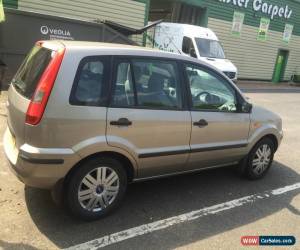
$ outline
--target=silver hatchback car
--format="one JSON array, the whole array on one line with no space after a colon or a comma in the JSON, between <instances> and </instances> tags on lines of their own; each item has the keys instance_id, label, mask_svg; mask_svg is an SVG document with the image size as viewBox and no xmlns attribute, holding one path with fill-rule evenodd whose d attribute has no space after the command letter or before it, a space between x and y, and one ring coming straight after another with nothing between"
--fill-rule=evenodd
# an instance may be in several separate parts
<instances>
[{"instance_id":1,"label":"silver hatchback car","mask_svg":"<svg viewBox=\"0 0 300 250\"><path fill-rule=\"evenodd\" d=\"M19 179L29 186L54 190L61 190L65 203L73 214L89 221L106 215L119 205L130 182L218 167L236 165L241 174L251 179L257 179L263 177L271 166L274 155L282 139L282 122L279 116L264 109L248 103L238 88L221 72L211 66L189 57L137 47L101 43L58 41L43 41L37 43L30 52L13 79L8 92L8 126L4 138L4 148L12 170Z\"/></svg>"}]
</instances>

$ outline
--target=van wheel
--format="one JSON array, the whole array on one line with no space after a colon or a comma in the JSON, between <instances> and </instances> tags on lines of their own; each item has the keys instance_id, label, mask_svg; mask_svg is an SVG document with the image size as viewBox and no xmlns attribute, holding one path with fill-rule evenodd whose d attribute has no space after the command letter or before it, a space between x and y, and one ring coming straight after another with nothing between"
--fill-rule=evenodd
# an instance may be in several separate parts
<instances>
[{"instance_id":1,"label":"van wheel","mask_svg":"<svg viewBox=\"0 0 300 250\"><path fill-rule=\"evenodd\" d=\"M113 158L103 157L89 160L83 163L72 175L66 187L66 197L67 205L72 214L85 220L94 220L105 216L119 206L125 194L127 186L127 177L126 172L121 163Z\"/></svg>"},{"instance_id":2,"label":"van wheel","mask_svg":"<svg viewBox=\"0 0 300 250\"><path fill-rule=\"evenodd\" d=\"M264 138L258 142L253 148L245 159L242 160L239 167L239 171L241 175L246 177L249 179L254 180L259 179L265 176L269 169L272 164L275 151L275 149L274 144L272 140L268 138Z\"/></svg>"}]
</instances>

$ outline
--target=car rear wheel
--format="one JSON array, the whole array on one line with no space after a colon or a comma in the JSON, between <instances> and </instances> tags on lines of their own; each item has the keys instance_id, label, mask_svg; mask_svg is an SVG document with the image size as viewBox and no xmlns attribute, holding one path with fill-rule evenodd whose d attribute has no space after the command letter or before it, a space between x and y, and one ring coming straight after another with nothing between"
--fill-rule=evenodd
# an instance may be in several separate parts
<instances>
[{"instance_id":1,"label":"car rear wheel","mask_svg":"<svg viewBox=\"0 0 300 250\"><path fill-rule=\"evenodd\" d=\"M269 138L266 137L259 141L253 148L245 159L241 162L240 167L240 173L244 176L252 180L259 179L265 176L272 164L275 151L275 147L273 141Z\"/></svg>"},{"instance_id":2,"label":"car rear wheel","mask_svg":"<svg viewBox=\"0 0 300 250\"><path fill-rule=\"evenodd\" d=\"M72 175L67 185L66 192L67 204L72 214L86 220L94 220L103 217L118 207L125 193L127 185L127 179L126 172L120 162L112 158L102 157L104 158L92 159L82 164Z\"/></svg>"}]
</instances>

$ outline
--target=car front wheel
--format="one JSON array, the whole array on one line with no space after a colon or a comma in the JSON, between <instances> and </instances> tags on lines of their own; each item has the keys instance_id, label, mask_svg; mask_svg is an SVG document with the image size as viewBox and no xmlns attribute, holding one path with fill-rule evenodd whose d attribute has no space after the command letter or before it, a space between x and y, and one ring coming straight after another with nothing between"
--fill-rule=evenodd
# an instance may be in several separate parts
<instances>
[{"instance_id":1,"label":"car front wheel","mask_svg":"<svg viewBox=\"0 0 300 250\"><path fill-rule=\"evenodd\" d=\"M272 164L275 151L275 147L273 141L269 138L266 137L259 141L253 148L245 159L241 162L240 167L240 171L242 175L252 180L259 179L265 176Z\"/></svg>"}]
</instances>

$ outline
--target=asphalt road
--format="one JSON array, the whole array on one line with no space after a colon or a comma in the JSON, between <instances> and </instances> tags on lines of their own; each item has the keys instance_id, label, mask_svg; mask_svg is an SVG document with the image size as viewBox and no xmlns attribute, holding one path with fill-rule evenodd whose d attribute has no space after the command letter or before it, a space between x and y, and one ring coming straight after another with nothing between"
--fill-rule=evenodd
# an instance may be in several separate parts
<instances>
[{"instance_id":1,"label":"asphalt road","mask_svg":"<svg viewBox=\"0 0 300 250\"><path fill-rule=\"evenodd\" d=\"M15 178L10 172L3 153L3 146L0 141L0 248L7 249L49 249L66 248L79 246L83 248L90 246L97 248L102 245L94 239L108 239L103 237L125 230L134 237L128 239L124 238L117 243L109 244L106 249L241 249L241 236L248 235L294 235L300 243L300 188L276 195L266 196L262 199L249 200L240 206L237 202L230 203L229 201L258 194L273 193L272 190L300 183L300 91L286 90L255 90L247 89L246 94L252 102L268 108L281 115L284 122L284 140L275 157L275 162L265 179L253 182L242 179L236 176L233 168L218 169L130 185L125 199L121 208L109 217L95 222L85 223L71 217L63 209L58 207L52 202L49 192L26 187ZM6 124L5 103L5 93L0 96L0 134L2 138ZM174 216L176 221L159 230L148 230L150 225L157 225ZM195 211L202 211L203 215L188 221L184 220L178 222L178 218L186 218L186 214ZM218 209L217 204L236 204L226 209ZM137 237L132 228L138 227L144 234ZM292 249L300 249L299 242Z\"/></svg>"}]
</instances>

